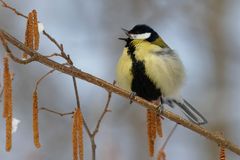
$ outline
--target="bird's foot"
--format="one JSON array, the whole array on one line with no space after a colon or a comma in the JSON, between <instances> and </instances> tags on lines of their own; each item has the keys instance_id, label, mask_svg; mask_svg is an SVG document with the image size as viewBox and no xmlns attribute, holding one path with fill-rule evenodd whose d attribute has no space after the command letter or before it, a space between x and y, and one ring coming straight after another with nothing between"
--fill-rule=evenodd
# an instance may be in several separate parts
<instances>
[{"instance_id":1,"label":"bird's foot","mask_svg":"<svg viewBox=\"0 0 240 160\"><path fill-rule=\"evenodd\" d=\"M131 92L130 96L129 94L130 104L134 103L133 102L134 97L135 99L136 93L137 92Z\"/></svg>"},{"instance_id":2,"label":"bird's foot","mask_svg":"<svg viewBox=\"0 0 240 160\"><path fill-rule=\"evenodd\" d=\"M160 104L161 105L158 105L157 109L156 107L157 116L161 116L163 114L164 110L164 105Z\"/></svg>"}]
</instances>

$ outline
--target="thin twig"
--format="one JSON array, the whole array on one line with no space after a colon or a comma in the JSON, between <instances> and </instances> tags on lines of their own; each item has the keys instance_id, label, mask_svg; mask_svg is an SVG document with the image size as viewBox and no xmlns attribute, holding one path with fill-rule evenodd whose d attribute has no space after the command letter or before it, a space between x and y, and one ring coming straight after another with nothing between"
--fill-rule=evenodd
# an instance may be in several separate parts
<instances>
[{"instance_id":1,"label":"thin twig","mask_svg":"<svg viewBox=\"0 0 240 160\"><path fill-rule=\"evenodd\" d=\"M60 64L54 61L43 56L38 52L31 50L27 47L21 42L17 40L17 39L6 32L4 30L0 29L0 31L5 39L18 48L28 54L33 54L33 55L37 54L38 56L37 62L41 63L54 69L74 77L84 80L88 82L96 85L109 91L129 99L130 92L113 85L99 78L87 73L77 69L74 67L67 67ZM206 129L187 120L165 109L162 113L163 116L189 129L209 139L214 141L218 144L220 144L237 154L240 155L240 148L236 145L227 140L222 136L213 132L211 132ZM132 100L137 103L146 108L155 110L159 107L154 104L137 96L135 96Z\"/></svg>"},{"instance_id":2,"label":"thin twig","mask_svg":"<svg viewBox=\"0 0 240 160\"><path fill-rule=\"evenodd\" d=\"M108 107L111 97L111 92L109 92L109 97L107 103L103 112L100 117L100 118L97 123L95 130L94 130L92 134L84 118L83 116L83 123L89 137L91 142L92 152L92 160L95 160L96 158L96 149L95 136L99 130L100 124L103 118L107 111ZM43 34L52 42L58 47L61 52L61 54L53 54L61 57L65 59L69 65L73 66L73 63L69 55L66 54L64 50L63 44L59 44L52 36L45 31L43 31ZM76 79L74 76L72 76L74 87L75 94L77 105L78 108L81 109L80 106L80 98L78 93L78 89ZM114 83L115 85L115 82Z\"/></svg>"},{"instance_id":3,"label":"thin twig","mask_svg":"<svg viewBox=\"0 0 240 160\"><path fill-rule=\"evenodd\" d=\"M9 57L14 61L17 63L22 64L28 64L32 62L37 60L37 55L35 55L25 60L22 60L13 55L12 52L8 52Z\"/></svg>"},{"instance_id":4,"label":"thin twig","mask_svg":"<svg viewBox=\"0 0 240 160\"><path fill-rule=\"evenodd\" d=\"M100 126L101 123L106 113L109 112L109 104L112 96L112 92L108 92L108 96L106 104L102 113L98 121L94 131L93 132L93 136L95 136L99 130ZM113 85L115 85L116 81L115 82L114 80Z\"/></svg>"},{"instance_id":5,"label":"thin twig","mask_svg":"<svg viewBox=\"0 0 240 160\"><path fill-rule=\"evenodd\" d=\"M60 51L63 51L63 49L59 43L51 36L50 37L50 33L49 35L44 29L43 33L47 38L57 46Z\"/></svg>"},{"instance_id":6,"label":"thin twig","mask_svg":"<svg viewBox=\"0 0 240 160\"><path fill-rule=\"evenodd\" d=\"M27 19L28 17L23 14L19 12L14 8L10 6L5 2L2 0L0 0L0 1L2 4L2 6L11 10L16 14L23 17Z\"/></svg>"},{"instance_id":7,"label":"thin twig","mask_svg":"<svg viewBox=\"0 0 240 160\"><path fill-rule=\"evenodd\" d=\"M49 35L51 34L49 34L44 30L43 29L43 34L58 47L61 52L62 57L68 58L70 56L66 56L68 55L64 52L63 45L58 43L54 38ZM28 19L28 16L25 15L18 11L14 8L12 7L4 1L2 0L0 0L0 1L2 4L2 6L6 8L11 10L12 11L17 15L22 17ZM59 54L54 54L57 56L59 56ZM50 55L53 56L55 55Z\"/></svg>"},{"instance_id":8,"label":"thin twig","mask_svg":"<svg viewBox=\"0 0 240 160\"><path fill-rule=\"evenodd\" d=\"M72 66L72 63L73 65L71 58L70 60L70 56L66 56L68 55L65 53L63 45L58 43L56 39L55 41L55 38L54 38L44 30L43 33L51 42L57 46L57 47L61 52L61 54L54 54L65 59L70 66ZM75 95L78 109L79 107L80 109L80 98L78 93L77 82L76 84L76 79L73 75L72 77L74 86ZM92 134L86 122L84 116L83 119L83 123L84 127L87 132L88 135L91 139Z\"/></svg>"},{"instance_id":9,"label":"thin twig","mask_svg":"<svg viewBox=\"0 0 240 160\"><path fill-rule=\"evenodd\" d=\"M79 107L80 109L80 98L78 94L78 91L77 86L76 79L73 75L72 77L74 85L75 95L78 109ZM84 127L87 132L88 135L91 139L92 134L83 116L83 123Z\"/></svg>"},{"instance_id":10,"label":"thin twig","mask_svg":"<svg viewBox=\"0 0 240 160\"><path fill-rule=\"evenodd\" d=\"M64 49L63 45L58 43L52 36L45 31L43 31L43 33L50 41L56 45L61 52L61 54L56 55L59 56L65 59L70 66L72 66L73 62L72 64L72 61L69 56L67 56L64 50ZM73 75L72 77L74 86L75 96L76 97L77 107L80 108L80 98L78 93L77 82L76 84L76 79ZM85 130L86 128L87 134L89 135L90 139L92 134L86 122L84 116L83 119L83 123Z\"/></svg>"},{"instance_id":11,"label":"thin twig","mask_svg":"<svg viewBox=\"0 0 240 160\"><path fill-rule=\"evenodd\" d=\"M70 56L65 53L64 49L63 44L59 44L55 38L54 38L44 30L43 33L50 41L56 45L59 50L60 50L61 54L52 54L58 56L59 56L63 58L71 65L73 65L73 63L71 59L70 60Z\"/></svg>"},{"instance_id":12,"label":"thin twig","mask_svg":"<svg viewBox=\"0 0 240 160\"><path fill-rule=\"evenodd\" d=\"M73 112L62 113L46 108L47 107L42 107L38 109L41 110L42 110L50 112L58 115L63 117L64 116L68 115L72 115L75 113Z\"/></svg>"},{"instance_id":13,"label":"thin twig","mask_svg":"<svg viewBox=\"0 0 240 160\"><path fill-rule=\"evenodd\" d=\"M36 61L37 57L37 55L35 55L25 60L20 59L12 54L11 50L10 49L8 46L7 41L6 43L5 39L3 39L1 34L0 33L0 38L2 42L2 44L8 55L11 59L17 63L22 64L28 64L34 61Z\"/></svg>"},{"instance_id":14,"label":"thin twig","mask_svg":"<svg viewBox=\"0 0 240 160\"><path fill-rule=\"evenodd\" d=\"M109 112L109 108L108 110L110 101L111 100L112 92L108 92L108 96L106 104L102 113L98 121L97 122L96 126L93 132L90 137L92 150L92 159L95 160L96 158L96 148L95 137L99 130L100 126L101 123L103 119L107 112ZM115 81L114 80L113 85L115 85Z\"/></svg>"},{"instance_id":15,"label":"thin twig","mask_svg":"<svg viewBox=\"0 0 240 160\"><path fill-rule=\"evenodd\" d=\"M62 55L58 53L53 53L53 54L45 56L45 57L49 58L57 56L60 57L62 57Z\"/></svg>"},{"instance_id":16,"label":"thin twig","mask_svg":"<svg viewBox=\"0 0 240 160\"><path fill-rule=\"evenodd\" d=\"M104 110L101 115L98 121L94 131L93 134L94 137L98 132L100 127L100 125L106 113L109 112L109 108L108 110L110 101L111 100L112 92L108 92L108 97L107 102L104 108Z\"/></svg>"},{"instance_id":17,"label":"thin twig","mask_svg":"<svg viewBox=\"0 0 240 160\"><path fill-rule=\"evenodd\" d=\"M52 70L51 70L45 74L39 79L36 81L35 90L36 91L38 87L38 86L43 79L44 79L49 75L55 71L53 68Z\"/></svg>"},{"instance_id":18,"label":"thin twig","mask_svg":"<svg viewBox=\"0 0 240 160\"><path fill-rule=\"evenodd\" d=\"M91 133L83 116L83 123L86 130L90 138L92 147L92 160L95 160L96 158L96 151L95 136L99 129L100 124L104 116L107 111L107 109L102 113L98 122L95 131L94 129L94 133ZM43 29L43 34L52 42L56 45L61 52L61 54L55 53L49 56L45 56L47 59L47 57L49 58L54 56L58 56L64 58L71 67L74 68L73 63L69 55L68 55L64 52L64 48L62 44L60 44L51 36L44 30ZM74 87L76 98L77 104L77 106L80 110L80 98L79 98L76 80L77 79L73 76L72 75ZM16 14L25 17L23 18L27 18L27 16L25 16L19 12L14 8L10 7L8 4L1 0L1 3L2 1L4 7L8 8L15 12ZM52 70L46 74L41 78L37 82L35 89L36 92L37 88L37 87L41 80L43 79L55 70L54 68L53 70ZM23 61L22 61L14 56L15 55L10 54L10 56L15 62L19 63L24 64ZM5 50L10 50L7 45L7 44L0 34L1 38L1 39L5 48ZM38 55L36 54L29 59L28 58L29 63L35 60L35 61L38 59L36 59ZM41 108L50 112L55 113L62 115L62 114L48 109L46 108ZM110 101L111 96L111 92L109 92L110 97L105 108L107 108ZM27 53L31 55L31 52Z\"/></svg>"},{"instance_id":19,"label":"thin twig","mask_svg":"<svg viewBox=\"0 0 240 160\"><path fill-rule=\"evenodd\" d=\"M78 92L77 83L76 82L76 78L74 77L72 77L73 81L75 94L76 98L77 107L80 108L80 98Z\"/></svg>"},{"instance_id":20,"label":"thin twig","mask_svg":"<svg viewBox=\"0 0 240 160\"><path fill-rule=\"evenodd\" d=\"M68 57L64 51L63 45L58 43L52 36L45 31L43 31L43 33L50 41L56 45L61 52L62 53L57 55L65 59L70 66L72 66L73 63L72 62L69 56ZM72 77L74 86L75 95L78 109L79 107L80 109L80 98L78 94L78 90L77 86L76 79L73 75ZM89 136L90 138L91 136L92 135L90 130L83 116L83 122L85 130L86 128L87 133Z\"/></svg>"},{"instance_id":21,"label":"thin twig","mask_svg":"<svg viewBox=\"0 0 240 160\"><path fill-rule=\"evenodd\" d=\"M51 70L46 73L36 81L35 88L35 92L37 90L39 85L42 81L44 79L54 72L56 70L54 69ZM64 63L61 65L69 65L65 63Z\"/></svg>"},{"instance_id":22,"label":"thin twig","mask_svg":"<svg viewBox=\"0 0 240 160\"><path fill-rule=\"evenodd\" d=\"M164 142L164 143L161 148L160 150L164 150L171 137L176 129L178 125L177 123L176 123L173 128L172 128L165 141Z\"/></svg>"}]
</instances>

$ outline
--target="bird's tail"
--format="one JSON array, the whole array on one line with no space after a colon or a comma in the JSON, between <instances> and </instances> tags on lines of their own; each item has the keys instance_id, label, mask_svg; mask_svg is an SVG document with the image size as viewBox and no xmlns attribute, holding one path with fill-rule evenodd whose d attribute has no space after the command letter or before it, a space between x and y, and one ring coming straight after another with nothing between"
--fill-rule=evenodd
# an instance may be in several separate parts
<instances>
[{"instance_id":1,"label":"bird's tail","mask_svg":"<svg viewBox=\"0 0 240 160\"><path fill-rule=\"evenodd\" d=\"M165 103L171 107L174 107L174 103L175 104L182 110L184 114L188 119L194 123L199 125L203 125L207 123L207 121L205 117L189 103L187 100L183 99L180 101L173 99L168 99L163 103L167 102Z\"/></svg>"}]
</instances>

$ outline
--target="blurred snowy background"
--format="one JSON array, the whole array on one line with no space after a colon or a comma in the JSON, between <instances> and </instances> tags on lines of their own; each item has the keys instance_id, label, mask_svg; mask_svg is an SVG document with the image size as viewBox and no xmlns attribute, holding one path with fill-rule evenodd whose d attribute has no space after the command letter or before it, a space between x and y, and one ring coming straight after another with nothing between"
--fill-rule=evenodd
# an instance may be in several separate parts
<instances>
[{"instance_id":1,"label":"blurred snowy background","mask_svg":"<svg viewBox=\"0 0 240 160\"><path fill-rule=\"evenodd\" d=\"M14 0L6 1L25 14L34 9L38 11L39 19L44 25L47 32L49 33L65 46L65 51L70 54L78 68L110 82L114 81L115 73L115 66L124 46L123 42L116 39L124 35L120 27L130 29L135 25L144 23L153 27L173 49L177 51L183 61L187 71L187 80L181 94L188 99L209 121L205 128L215 131L222 131L226 137L237 144L240 144L239 132L240 110L239 106L240 102L239 94L240 88L240 56L239 52L240 48L240 9L239 11L240 1L236 0L117 0L90 0L86 1L76 0L67 1L29 0L14 1ZM13 147L10 153L5 153L5 123L0 115L0 159L9 160L58 160L71 159L72 155L71 136L71 117L62 117L42 111L39 116L40 120L40 140L43 146L38 150L34 148L32 138L32 122L31 95L34 88L35 81L50 69L40 64L34 63L24 66L12 62L11 67L15 73L15 78L13 83L14 117L21 120L18 130L13 136ZM103 121L99 133L96 138L97 150L97 158L104 160L148 160L148 153L145 109L134 104L130 105L128 100L114 95L110 105L112 112L107 114ZM182 127L178 127L166 149L167 160L209 160L218 159L218 148L216 144ZM72 111L76 105L71 77L59 73L55 73L41 83L39 91L39 98L40 107L45 106L63 112ZM88 124L92 130L103 109L107 96L107 92L100 88L80 80L78 80L79 91L81 99L81 105ZM25 19L17 16L7 9L0 7L0 27L20 39L24 40ZM41 35L40 52L47 55L58 51L54 45ZM85 159L91 159L91 151L89 139L85 133ZM166 119L164 123L165 136L174 124ZM240 159L237 155L227 151L228 159ZM156 146L157 150L161 145L162 141L158 141ZM1 59L5 51L0 47Z\"/></svg>"}]
</instances>

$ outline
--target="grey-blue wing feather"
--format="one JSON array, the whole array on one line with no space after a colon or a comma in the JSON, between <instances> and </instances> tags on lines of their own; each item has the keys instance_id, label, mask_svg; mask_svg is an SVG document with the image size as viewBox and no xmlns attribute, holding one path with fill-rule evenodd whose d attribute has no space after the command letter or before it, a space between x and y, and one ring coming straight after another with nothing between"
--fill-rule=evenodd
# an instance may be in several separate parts
<instances>
[{"instance_id":1,"label":"grey-blue wing feather","mask_svg":"<svg viewBox=\"0 0 240 160\"><path fill-rule=\"evenodd\" d=\"M201 125L206 124L207 122L206 118L196 109L187 101L184 99L183 98L181 102L180 102L174 99L165 99L164 102L164 104L166 104L171 107L174 108L175 105L179 107L183 112L186 117L192 122L196 124Z\"/></svg>"}]
</instances>

